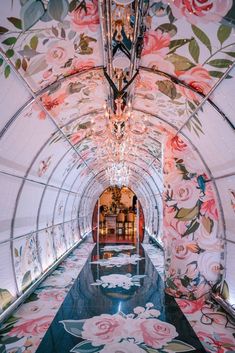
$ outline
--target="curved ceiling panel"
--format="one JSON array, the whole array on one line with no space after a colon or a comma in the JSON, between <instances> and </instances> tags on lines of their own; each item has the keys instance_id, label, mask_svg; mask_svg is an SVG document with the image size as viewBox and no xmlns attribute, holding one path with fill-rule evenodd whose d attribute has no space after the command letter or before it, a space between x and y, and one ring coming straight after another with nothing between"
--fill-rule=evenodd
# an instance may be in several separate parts
<instances>
[{"instance_id":1,"label":"curved ceiling panel","mask_svg":"<svg viewBox=\"0 0 235 353\"><path fill-rule=\"evenodd\" d=\"M235 49L234 34L230 17L227 22L225 16L231 9L233 1L224 1L220 8L219 1L202 4L201 5L195 2L169 1L164 0L162 5L157 3L152 0L149 7L148 30L145 37L144 48L142 52L141 65L160 70L173 76L191 85L200 92L206 95L210 92L233 62L233 54ZM165 89L164 84L159 85L161 91L161 86ZM170 89L170 83L166 85ZM172 92L173 88L168 90Z\"/></svg>"},{"instance_id":2,"label":"curved ceiling panel","mask_svg":"<svg viewBox=\"0 0 235 353\"><path fill-rule=\"evenodd\" d=\"M233 68L229 74L227 79L223 80L213 93L211 97L212 101L217 104L217 105L226 116L226 117L232 124L234 128L235 125L235 118L233 113L234 107L233 103L235 99L235 93L234 89L235 81L235 68ZM235 55L235 50L234 52L234 57Z\"/></svg>"},{"instance_id":3,"label":"curved ceiling panel","mask_svg":"<svg viewBox=\"0 0 235 353\"><path fill-rule=\"evenodd\" d=\"M198 94L193 92L188 88L174 82L169 78L159 74L149 71L142 70L141 68L139 76L133 88L134 99L133 104L135 109L144 110L149 114L158 115L163 120L177 128L180 128L188 119L202 99Z\"/></svg>"},{"instance_id":4,"label":"curved ceiling panel","mask_svg":"<svg viewBox=\"0 0 235 353\"><path fill-rule=\"evenodd\" d=\"M34 232L36 230L37 222L37 213L39 208L42 195L44 190L44 186L37 183L34 183L29 181L25 181L22 185L16 199L14 216L12 224L12 237L18 237L28 233ZM48 208L46 210L48 213Z\"/></svg>"},{"instance_id":5,"label":"curved ceiling panel","mask_svg":"<svg viewBox=\"0 0 235 353\"><path fill-rule=\"evenodd\" d=\"M0 214L0 242L4 242L10 239L11 233L12 221L14 213L17 196L21 186L22 180L8 175L0 174L0 188L2 197L0 199L0 204L2 211Z\"/></svg>"},{"instance_id":6,"label":"curved ceiling panel","mask_svg":"<svg viewBox=\"0 0 235 353\"><path fill-rule=\"evenodd\" d=\"M38 182L46 183L57 186L61 186L61 181L63 177L67 174L79 157L75 153L69 144L61 138L61 140L54 142L54 134L49 140L44 146L44 147L36 157L34 162L28 174L28 177Z\"/></svg>"},{"instance_id":7,"label":"curved ceiling panel","mask_svg":"<svg viewBox=\"0 0 235 353\"><path fill-rule=\"evenodd\" d=\"M53 225L53 212L56 202L57 197L60 190L61 189L54 188L47 186L43 191L42 195L41 196L40 204L37 211L38 212L37 217L37 229L41 229L49 227Z\"/></svg>"},{"instance_id":8,"label":"curved ceiling panel","mask_svg":"<svg viewBox=\"0 0 235 353\"><path fill-rule=\"evenodd\" d=\"M196 146L202 157L206 162L213 176L218 177L235 172L235 132L231 127L213 107L207 102L198 113L198 119L201 124L201 132L196 132L193 128L190 132L187 127L183 127L182 133ZM210 145L208 145L208 138L210 141ZM215 156L215 151L216 153L216 159Z\"/></svg>"},{"instance_id":9,"label":"curved ceiling panel","mask_svg":"<svg viewBox=\"0 0 235 353\"><path fill-rule=\"evenodd\" d=\"M234 237L235 217L235 175L231 175L233 176L229 176L219 179L215 180L216 184L219 194L221 202L224 215L225 223L225 231L226 240L230 241L235 243Z\"/></svg>"},{"instance_id":10,"label":"curved ceiling panel","mask_svg":"<svg viewBox=\"0 0 235 353\"><path fill-rule=\"evenodd\" d=\"M0 123L0 132L1 130L0 137L8 127L4 125L9 125L11 121L17 113L19 109L21 110L24 105L30 100L31 96L28 92L22 85L22 84L14 72L10 74L10 67L7 63L1 56L1 51L0 54L0 84L1 88L0 105L1 116ZM11 92L11 95L8 93ZM11 98L14 97L14 99Z\"/></svg>"},{"instance_id":11,"label":"curved ceiling panel","mask_svg":"<svg viewBox=\"0 0 235 353\"><path fill-rule=\"evenodd\" d=\"M40 109L36 103L33 103L20 113L2 137L1 140L1 167L4 171L23 176L26 174L34 162L34 160L44 147L54 130L52 123L48 119L42 120L39 118ZM35 132L37 132L37 138L35 138ZM23 125L25 129L21 129Z\"/></svg>"},{"instance_id":12,"label":"curved ceiling panel","mask_svg":"<svg viewBox=\"0 0 235 353\"><path fill-rule=\"evenodd\" d=\"M99 110L102 109L107 98L108 89L107 88L107 80L104 78L103 69L99 69L87 70L86 71L60 81L53 85L41 94L40 99L44 107L60 127L68 124L74 120L78 129L84 129L88 126L82 121L80 122L83 116L91 112L95 113ZM75 136L71 136L71 140L75 141ZM84 126L79 126L80 124L84 124Z\"/></svg>"},{"instance_id":13,"label":"curved ceiling panel","mask_svg":"<svg viewBox=\"0 0 235 353\"><path fill-rule=\"evenodd\" d=\"M89 1L90 21L84 20L83 12L75 9L68 8L69 12L65 18L66 13L58 13L55 8L46 9L45 4L40 1L36 4L31 2L27 4L14 1L1 7L2 25L4 29L1 44L2 49L6 52L9 48L14 51L7 55L17 68L19 73L33 91L37 91L49 85L54 82L59 78L81 70L90 67L103 64L101 36L99 24L98 7L96 2ZM37 11L32 11L33 6L37 7ZM33 25L33 30L29 29ZM15 45L13 50L11 45Z\"/></svg>"}]
</instances>

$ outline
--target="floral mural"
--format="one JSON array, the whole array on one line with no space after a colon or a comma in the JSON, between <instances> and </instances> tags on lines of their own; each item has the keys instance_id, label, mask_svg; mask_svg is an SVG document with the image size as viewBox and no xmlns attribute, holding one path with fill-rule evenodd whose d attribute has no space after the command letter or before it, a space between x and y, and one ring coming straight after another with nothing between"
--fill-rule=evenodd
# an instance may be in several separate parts
<instances>
[{"instance_id":1,"label":"floral mural","mask_svg":"<svg viewBox=\"0 0 235 353\"><path fill-rule=\"evenodd\" d=\"M162 353L183 351L186 352L196 350L191 345L176 339L178 333L173 325L158 319L160 312L154 308L153 303L147 303L145 307L138 307L134 308L133 313L126 315L121 312L113 315L107 314L103 314L84 320L65 320L61 322L64 326L65 330L72 335L83 339L83 341L72 348L71 352L98 352L102 353L115 352L141 353L148 352L162 352Z\"/></svg>"},{"instance_id":2,"label":"floral mural","mask_svg":"<svg viewBox=\"0 0 235 353\"><path fill-rule=\"evenodd\" d=\"M106 252L107 251L118 252L122 252L126 250L127 251L136 249L134 248L136 247L132 245L128 245L122 244L124 245L107 245L102 248L102 251Z\"/></svg>"},{"instance_id":3,"label":"floral mural","mask_svg":"<svg viewBox=\"0 0 235 353\"><path fill-rule=\"evenodd\" d=\"M208 353L209 352L228 352L233 351L235 344L233 335L234 329L234 325L233 321L226 313L221 310L221 308L210 301L206 301L205 297L203 296L196 300L178 299L176 300L181 309L188 319ZM162 271L162 267L164 262L163 252L155 246L148 244L144 245L144 246L154 265L158 270ZM176 347L181 351L182 347L176 345L172 347L173 351ZM115 347L117 346L108 345L106 349ZM123 345L123 349L128 349L129 346ZM82 342L81 347L78 345L79 349L83 348ZM143 311L143 319L145 316L144 309ZM83 347L86 348L85 342ZM87 348L91 346L88 345Z\"/></svg>"},{"instance_id":4,"label":"floral mural","mask_svg":"<svg viewBox=\"0 0 235 353\"><path fill-rule=\"evenodd\" d=\"M147 303L143 306L135 306L132 312L126 315L121 312L114 314L102 314L83 320L67 320L62 323L68 333L82 340L76 347L75 352L86 352L90 350L110 353L121 350L132 353L141 352L167 352L196 351L191 345L179 339L177 329L171 324L160 320L160 313L152 303ZM75 279L82 269L94 245L88 240L77 249L51 274L16 312L0 328L0 344L4 346L7 353L21 351L28 353L34 353L64 300ZM226 314L204 299L203 297L197 300L176 299L178 304L184 313L203 344L208 353L228 353L233 351L235 347L235 342L233 337L234 327L230 322L225 326L228 319ZM155 264L159 263L159 258L163 258L163 253L153 245L146 244L147 253L153 260Z\"/></svg>"},{"instance_id":5,"label":"floral mural","mask_svg":"<svg viewBox=\"0 0 235 353\"><path fill-rule=\"evenodd\" d=\"M94 261L90 262L93 264L99 264L100 266L111 267L118 267L129 264L135 264L143 259L139 254L134 254L130 255L128 254L122 253L117 256L111 256L110 258L106 259L101 259Z\"/></svg>"},{"instance_id":6,"label":"floral mural","mask_svg":"<svg viewBox=\"0 0 235 353\"><path fill-rule=\"evenodd\" d=\"M136 275L132 276L130 273L125 275L119 274L112 274L105 276L101 276L101 278L96 280L97 281L93 283L90 285L101 286L104 288L115 288L117 287L122 288L128 290L133 286L140 286L140 279L146 276L144 275Z\"/></svg>"},{"instance_id":7,"label":"floral mural","mask_svg":"<svg viewBox=\"0 0 235 353\"><path fill-rule=\"evenodd\" d=\"M232 6L232 0L227 0L223 1L221 0L213 2L207 0L200 3L200 1L193 1L191 0L187 2L182 2L178 0L174 1L174 0L167 1L163 0L163 4L167 4L170 5L173 16L178 19L179 18L184 17L189 23L194 24L214 22L220 21L228 12Z\"/></svg>"},{"instance_id":8,"label":"floral mural","mask_svg":"<svg viewBox=\"0 0 235 353\"><path fill-rule=\"evenodd\" d=\"M201 298L194 301L184 299L177 299L177 302L181 309L184 313L196 333L201 341L207 352L214 352L218 353L235 352L235 345L234 334L235 328L233 320L218 306L215 306L214 303L205 301L205 298Z\"/></svg>"},{"instance_id":9,"label":"floral mural","mask_svg":"<svg viewBox=\"0 0 235 353\"><path fill-rule=\"evenodd\" d=\"M203 166L197 163L189 146L177 136L169 134L168 138L166 142L167 147L164 159L164 169L163 167L165 189L163 197L164 205L164 231L163 240L166 250L166 276L167 292L177 297L183 297L193 299L200 297L207 293L213 284L220 279L223 272L223 268L221 256L223 249L222 242L217 235L219 218L216 199L212 184L204 170Z\"/></svg>"},{"instance_id":10,"label":"floral mural","mask_svg":"<svg viewBox=\"0 0 235 353\"><path fill-rule=\"evenodd\" d=\"M93 67L98 64L97 57L100 53L98 4L97 1L83 1L80 5L73 1L69 6L68 0L48 1L48 3L32 0L20 6L14 0L12 8L6 6L6 19L4 24L0 29L2 37L1 40L1 45L7 56L14 64L19 73L26 79L33 90L37 90L50 84L61 77L75 73L79 71ZM4 70L4 74L6 78L10 75L11 70L9 65L5 65ZM102 59L98 62L102 65Z\"/></svg>"},{"instance_id":11,"label":"floral mural","mask_svg":"<svg viewBox=\"0 0 235 353\"><path fill-rule=\"evenodd\" d=\"M229 22L223 19L232 7L232 0L226 1L206 1L202 3L195 1L184 1L168 1L150 2L148 24L149 28L145 35L141 61L141 66L154 69L152 73L141 71L140 78L135 85L135 106L146 110L151 113L158 112L158 116L180 128L186 121L188 130L194 132L199 138L203 131L203 121L199 120L197 114L197 108L202 99L201 95L206 95L211 91L218 80L222 78L224 72L233 64L235 53L234 30ZM181 85L173 79L167 78L164 72L178 79L182 82L193 88L193 91ZM160 71L163 75L154 74L154 70Z\"/></svg>"},{"instance_id":12,"label":"floral mural","mask_svg":"<svg viewBox=\"0 0 235 353\"><path fill-rule=\"evenodd\" d=\"M26 353L31 353L35 352L43 337L51 323L56 313L77 276L86 261L89 254L94 246L94 244L85 243L75 250L73 252L37 289L15 313L0 327L0 345L3 345L7 349L7 353L20 351L24 351Z\"/></svg>"},{"instance_id":13,"label":"floral mural","mask_svg":"<svg viewBox=\"0 0 235 353\"><path fill-rule=\"evenodd\" d=\"M22 241L15 241L14 252L14 257L16 276L19 290L24 291L39 275L41 271L40 264L37 251L36 242L36 233L28 236Z\"/></svg>"}]
</instances>

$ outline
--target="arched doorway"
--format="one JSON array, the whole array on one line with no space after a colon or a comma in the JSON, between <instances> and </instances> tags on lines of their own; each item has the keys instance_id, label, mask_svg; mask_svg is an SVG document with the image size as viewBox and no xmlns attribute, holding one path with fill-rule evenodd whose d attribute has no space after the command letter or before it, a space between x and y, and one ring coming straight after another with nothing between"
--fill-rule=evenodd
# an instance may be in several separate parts
<instances>
[{"instance_id":1,"label":"arched doorway","mask_svg":"<svg viewBox=\"0 0 235 353\"><path fill-rule=\"evenodd\" d=\"M144 238L144 229L145 225L143 209L134 192L127 187L118 188L117 186L107 188L101 195L94 208L92 222L93 238L95 242L114 244L119 243L132 244L137 242L138 238L141 243Z\"/></svg>"}]
</instances>

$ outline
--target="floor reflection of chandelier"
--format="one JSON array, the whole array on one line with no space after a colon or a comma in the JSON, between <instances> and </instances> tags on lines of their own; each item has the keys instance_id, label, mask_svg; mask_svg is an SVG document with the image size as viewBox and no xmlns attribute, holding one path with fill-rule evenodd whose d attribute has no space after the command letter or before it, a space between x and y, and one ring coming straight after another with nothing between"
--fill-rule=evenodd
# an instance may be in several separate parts
<instances>
[{"instance_id":1,"label":"floor reflection of chandelier","mask_svg":"<svg viewBox=\"0 0 235 353\"><path fill-rule=\"evenodd\" d=\"M112 165L106 169L106 175L110 182L110 185L120 187L129 185L130 171L125 162L120 162L122 163L112 163Z\"/></svg>"}]
</instances>

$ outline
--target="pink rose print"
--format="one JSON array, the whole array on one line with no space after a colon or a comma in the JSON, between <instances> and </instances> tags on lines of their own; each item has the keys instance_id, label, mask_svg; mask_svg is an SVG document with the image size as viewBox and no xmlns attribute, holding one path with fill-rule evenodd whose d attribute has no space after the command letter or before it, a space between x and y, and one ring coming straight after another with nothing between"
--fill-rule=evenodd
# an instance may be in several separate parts
<instances>
[{"instance_id":1,"label":"pink rose print","mask_svg":"<svg viewBox=\"0 0 235 353\"><path fill-rule=\"evenodd\" d=\"M214 196L212 187L211 185L207 185L206 189L205 196L203 199L203 202L201 206L201 213L206 216L211 218L213 220L217 221L218 219L218 212L216 204L215 196Z\"/></svg>"},{"instance_id":2,"label":"pink rose print","mask_svg":"<svg viewBox=\"0 0 235 353\"><path fill-rule=\"evenodd\" d=\"M169 33L164 33L160 30L159 29L156 31L150 30L145 34L144 41L144 47L142 53L143 56L148 54L152 54L156 53L160 55L164 55L167 53L170 42L171 37L170 37Z\"/></svg>"},{"instance_id":3,"label":"pink rose print","mask_svg":"<svg viewBox=\"0 0 235 353\"><path fill-rule=\"evenodd\" d=\"M125 328L124 330L125 319L119 315L103 314L99 316L96 316L86 320L83 326L82 336L83 338L92 341L93 346L97 346L109 343L117 342L121 340L121 338L125 337Z\"/></svg>"},{"instance_id":4,"label":"pink rose print","mask_svg":"<svg viewBox=\"0 0 235 353\"><path fill-rule=\"evenodd\" d=\"M66 93L65 92L61 92L54 95L53 96L46 93L41 98L42 103L46 109L52 113L55 118L59 113L61 108L61 105L64 101L66 97Z\"/></svg>"},{"instance_id":5,"label":"pink rose print","mask_svg":"<svg viewBox=\"0 0 235 353\"><path fill-rule=\"evenodd\" d=\"M164 169L164 174L175 173L177 174L178 172L178 170L176 166L175 160L171 158L165 158L163 167Z\"/></svg>"},{"instance_id":6,"label":"pink rose print","mask_svg":"<svg viewBox=\"0 0 235 353\"><path fill-rule=\"evenodd\" d=\"M206 69L199 65L198 65L185 72L181 73L178 74L178 78L181 80L185 83L189 85L200 93L207 95L211 89L213 85L213 81L209 73ZM184 96L190 100L196 101L197 102L199 98L197 94L192 91L191 90L181 86L179 86L179 90L183 96Z\"/></svg>"},{"instance_id":7,"label":"pink rose print","mask_svg":"<svg viewBox=\"0 0 235 353\"><path fill-rule=\"evenodd\" d=\"M180 299L176 301L184 313L188 314L192 314L197 312L202 308L205 303L205 298L200 298L196 300L194 300Z\"/></svg>"},{"instance_id":8,"label":"pink rose print","mask_svg":"<svg viewBox=\"0 0 235 353\"><path fill-rule=\"evenodd\" d=\"M164 322L161 321L157 319L152 319L150 318L145 320L141 320L140 327L141 328L144 342L149 346L155 348L160 348L164 345L169 342L178 335L174 326L168 323Z\"/></svg>"},{"instance_id":9,"label":"pink rose print","mask_svg":"<svg viewBox=\"0 0 235 353\"><path fill-rule=\"evenodd\" d=\"M167 4L169 3L171 7L173 14L176 18L181 18L182 16L186 18L186 20L192 24L202 23L217 22L221 20L225 16L232 6L233 0L213 0L215 1L207 0L163 0L163 3Z\"/></svg>"},{"instance_id":10,"label":"pink rose print","mask_svg":"<svg viewBox=\"0 0 235 353\"><path fill-rule=\"evenodd\" d=\"M82 139L84 139L86 135L86 131L82 130L84 131L81 131L71 134L70 139L71 143L75 145L75 144L79 143Z\"/></svg>"},{"instance_id":11,"label":"pink rose print","mask_svg":"<svg viewBox=\"0 0 235 353\"><path fill-rule=\"evenodd\" d=\"M7 334L12 337L14 336L21 337L29 335L43 337L43 336L48 329L54 317L55 316L43 316L43 317L31 320L26 321L19 325L17 325Z\"/></svg>"},{"instance_id":12,"label":"pink rose print","mask_svg":"<svg viewBox=\"0 0 235 353\"><path fill-rule=\"evenodd\" d=\"M101 353L143 353L147 352L135 344L130 342L121 342L119 343L114 343L106 345L100 352Z\"/></svg>"},{"instance_id":13,"label":"pink rose print","mask_svg":"<svg viewBox=\"0 0 235 353\"><path fill-rule=\"evenodd\" d=\"M67 294L65 290L53 289L51 290L43 291L37 295L42 300L48 301L52 301L56 303L62 303L66 295Z\"/></svg>"},{"instance_id":14,"label":"pink rose print","mask_svg":"<svg viewBox=\"0 0 235 353\"><path fill-rule=\"evenodd\" d=\"M170 140L169 140L167 144L171 146L168 147L171 147L172 150L181 151L181 152L186 150L188 148L186 143L177 136L172 137Z\"/></svg>"},{"instance_id":15,"label":"pink rose print","mask_svg":"<svg viewBox=\"0 0 235 353\"><path fill-rule=\"evenodd\" d=\"M54 71L54 67L60 67L64 65L70 58L73 58L75 51L74 46L71 42L63 40L55 42L49 47L47 52L46 55L46 60L48 64L52 66Z\"/></svg>"},{"instance_id":16,"label":"pink rose print","mask_svg":"<svg viewBox=\"0 0 235 353\"><path fill-rule=\"evenodd\" d=\"M188 259L191 255L190 250L189 252L188 246L186 242L187 241L175 239L172 243L172 254L178 259ZM178 233L181 234L183 233ZM180 223L182 223L181 221Z\"/></svg>"},{"instance_id":17,"label":"pink rose print","mask_svg":"<svg viewBox=\"0 0 235 353\"><path fill-rule=\"evenodd\" d=\"M71 65L66 73L66 75L71 75L76 73L90 68L95 67L95 63L94 61L90 59L91 60L83 60L79 58L74 58L72 61Z\"/></svg>"},{"instance_id":18,"label":"pink rose print","mask_svg":"<svg viewBox=\"0 0 235 353\"><path fill-rule=\"evenodd\" d=\"M217 333L210 335L206 332L199 331L197 334L199 338L202 342L205 348L209 351L217 353L226 353L227 351L228 350L233 351L235 348L234 340L222 333L217 334Z\"/></svg>"},{"instance_id":19,"label":"pink rose print","mask_svg":"<svg viewBox=\"0 0 235 353\"><path fill-rule=\"evenodd\" d=\"M183 159L183 162L180 163L186 164L189 160L193 159L193 154L191 150L189 148L186 142L183 140L177 135L170 135L167 140L166 143L166 147L165 158L168 159L168 158L172 160L173 161L175 161L175 158ZM194 166L193 171L195 167L196 166Z\"/></svg>"},{"instance_id":20,"label":"pink rose print","mask_svg":"<svg viewBox=\"0 0 235 353\"><path fill-rule=\"evenodd\" d=\"M141 61L141 65L144 66L148 67L164 72L174 75L175 75L175 66L169 61L164 58L161 54L161 51L160 54L147 54L142 57Z\"/></svg>"},{"instance_id":21,"label":"pink rose print","mask_svg":"<svg viewBox=\"0 0 235 353\"><path fill-rule=\"evenodd\" d=\"M176 203L179 208L194 208L197 203L200 197L200 189L197 188L197 184L195 180L182 180L180 181L176 180L176 183L172 182L171 186L173 191L173 200L168 202L168 206L172 206Z\"/></svg>"},{"instance_id":22,"label":"pink rose print","mask_svg":"<svg viewBox=\"0 0 235 353\"><path fill-rule=\"evenodd\" d=\"M79 31L84 31L84 27L87 27L89 30L94 32L97 31L97 26L99 25L98 4L97 0L93 0L95 1L86 1L86 10L80 7L81 8L76 9L71 13L72 17L72 23L74 30Z\"/></svg>"}]
</instances>

